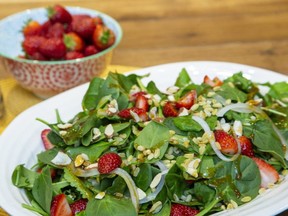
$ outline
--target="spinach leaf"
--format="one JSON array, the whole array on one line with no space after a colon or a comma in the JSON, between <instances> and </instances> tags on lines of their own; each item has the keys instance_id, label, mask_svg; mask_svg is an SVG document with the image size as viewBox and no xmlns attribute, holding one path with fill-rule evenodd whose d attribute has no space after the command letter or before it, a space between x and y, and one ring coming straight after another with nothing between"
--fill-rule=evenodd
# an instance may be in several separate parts
<instances>
[{"instance_id":1,"label":"spinach leaf","mask_svg":"<svg viewBox=\"0 0 288 216\"><path fill-rule=\"evenodd\" d=\"M285 98L288 98L288 82L282 81L284 82L279 82L272 84L269 85L270 88L268 93L267 94L268 96L269 94L272 98L281 100Z\"/></svg>"},{"instance_id":2,"label":"spinach leaf","mask_svg":"<svg viewBox=\"0 0 288 216\"><path fill-rule=\"evenodd\" d=\"M257 121L254 125L250 126L252 127L245 126L244 128L244 132L248 137L252 137L252 141L254 145L258 148L259 151L268 153L270 154L277 160L281 163L283 167L287 168L287 163L284 156L283 146L280 139L278 135L275 131L273 127L271 122L267 119Z\"/></svg>"},{"instance_id":3,"label":"spinach leaf","mask_svg":"<svg viewBox=\"0 0 288 216\"><path fill-rule=\"evenodd\" d=\"M95 97L96 99L99 93L99 88L100 90L104 82L104 79L97 77L92 80L91 80L88 88L83 98L82 102L82 106L84 110L89 110L94 109L97 105L97 100L96 102Z\"/></svg>"},{"instance_id":4,"label":"spinach leaf","mask_svg":"<svg viewBox=\"0 0 288 216\"><path fill-rule=\"evenodd\" d=\"M56 167L54 166L56 165L51 162L54 157L56 156L59 151L59 149L55 148L51 148L53 149L47 150L38 154L37 157L39 161L45 164L48 164L54 167Z\"/></svg>"},{"instance_id":5,"label":"spinach leaf","mask_svg":"<svg viewBox=\"0 0 288 216\"><path fill-rule=\"evenodd\" d=\"M219 91L215 92L224 98L227 99L231 99L232 101L239 102L245 102L247 99L247 94L246 94L238 89L234 87L231 87L229 84L225 83L221 86L221 87Z\"/></svg>"},{"instance_id":6,"label":"spinach leaf","mask_svg":"<svg viewBox=\"0 0 288 216\"><path fill-rule=\"evenodd\" d=\"M67 153L73 158L75 159L77 155L81 154L82 153L86 154L88 157L90 162L93 163L98 159L100 155L110 147L110 144L111 143L102 141L97 143L86 147L82 146L76 147L70 147L67 149Z\"/></svg>"},{"instance_id":7,"label":"spinach leaf","mask_svg":"<svg viewBox=\"0 0 288 216\"><path fill-rule=\"evenodd\" d=\"M23 188L27 188L31 189L33 186L35 179L38 177L39 173L32 171L29 169L25 168L23 164L19 165L14 169L12 176L12 182L16 187Z\"/></svg>"},{"instance_id":8,"label":"spinach leaf","mask_svg":"<svg viewBox=\"0 0 288 216\"><path fill-rule=\"evenodd\" d=\"M181 87L185 87L187 85L191 82L191 79L186 69L184 67L179 74L177 80L176 78L175 86L177 86L181 88Z\"/></svg>"},{"instance_id":9,"label":"spinach leaf","mask_svg":"<svg viewBox=\"0 0 288 216\"><path fill-rule=\"evenodd\" d=\"M117 216L128 216L126 215L133 216L137 216L137 214L136 210L133 205L131 200L130 199L122 198L117 198L113 196L106 194L104 198L99 200L95 199L90 200L87 205L86 210L86 216L93 216L98 215L105 216L109 216L117 214Z\"/></svg>"},{"instance_id":10,"label":"spinach leaf","mask_svg":"<svg viewBox=\"0 0 288 216\"><path fill-rule=\"evenodd\" d=\"M35 200L47 213L50 213L50 208L53 194L52 187L52 181L51 177L50 170L48 167L44 167L40 175L36 178L32 189L32 193Z\"/></svg>"},{"instance_id":11,"label":"spinach leaf","mask_svg":"<svg viewBox=\"0 0 288 216\"><path fill-rule=\"evenodd\" d=\"M260 172L255 162L251 158L244 156L239 156L235 161L231 162L220 161L220 162L216 164L215 169L215 173L214 177L208 180L208 185L214 187L218 195L228 203L232 200L239 204L243 204L242 198L248 196L254 199L258 195L259 187L260 189L261 179Z\"/></svg>"},{"instance_id":12,"label":"spinach leaf","mask_svg":"<svg viewBox=\"0 0 288 216\"><path fill-rule=\"evenodd\" d=\"M148 149L153 149L160 148L168 141L170 137L169 128L162 124L152 121L140 132L139 136L135 139L134 144L136 146L142 146Z\"/></svg>"},{"instance_id":13,"label":"spinach leaf","mask_svg":"<svg viewBox=\"0 0 288 216\"><path fill-rule=\"evenodd\" d=\"M174 200L174 194L178 196L179 197L181 197L182 193L183 195L186 188L187 190L187 185L185 180L182 174L182 170L178 168L178 166L177 165L173 165L165 177L165 183L167 190L167 194L170 199L170 200Z\"/></svg>"},{"instance_id":14,"label":"spinach leaf","mask_svg":"<svg viewBox=\"0 0 288 216\"><path fill-rule=\"evenodd\" d=\"M152 169L150 164L148 164L144 163L144 164L139 165L140 171L138 174L134 179L136 186L145 191L148 189L153 177L152 173Z\"/></svg>"}]
</instances>

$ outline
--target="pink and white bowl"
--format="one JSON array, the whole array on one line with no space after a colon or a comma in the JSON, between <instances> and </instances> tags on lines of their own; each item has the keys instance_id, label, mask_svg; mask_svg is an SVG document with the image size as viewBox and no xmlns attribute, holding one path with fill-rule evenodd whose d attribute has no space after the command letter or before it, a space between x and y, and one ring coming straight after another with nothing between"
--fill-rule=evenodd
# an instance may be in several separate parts
<instances>
[{"instance_id":1,"label":"pink and white bowl","mask_svg":"<svg viewBox=\"0 0 288 216\"><path fill-rule=\"evenodd\" d=\"M10 16L0 21L0 58L2 58L4 66L14 77L22 87L32 92L39 97L43 98L47 98L74 87L89 81L93 78L100 75L107 67L111 63L112 53L116 46L118 46L122 38L122 30L118 22L111 17L101 12L89 9L77 7L66 7L71 14L86 14L94 16L97 15L101 17L106 25L115 33L116 39L115 43L109 48L98 53L90 56L73 60L51 61L42 61L23 59L18 57L19 55L23 55L21 44L23 37L21 30L25 22L29 19L34 19L40 22L47 21L46 8L30 9Z\"/></svg>"}]
</instances>

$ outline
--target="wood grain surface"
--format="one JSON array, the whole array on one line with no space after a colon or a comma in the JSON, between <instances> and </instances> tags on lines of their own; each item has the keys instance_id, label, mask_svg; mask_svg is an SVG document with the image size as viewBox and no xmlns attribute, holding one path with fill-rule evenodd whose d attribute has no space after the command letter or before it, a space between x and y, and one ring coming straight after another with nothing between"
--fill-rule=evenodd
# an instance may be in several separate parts
<instances>
[{"instance_id":1,"label":"wood grain surface","mask_svg":"<svg viewBox=\"0 0 288 216\"><path fill-rule=\"evenodd\" d=\"M103 1L91 0L61 0L57 1L47 0L0 0L0 19L15 13L31 8L44 7L58 3L67 6L79 6L98 10L106 13L118 20L123 29L123 38L120 44L116 49L111 64L127 65L139 67L151 66L170 62L203 60L224 61L246 64L264 68L288 75L288 0L282 0L168 0L107 0ZM1 210L0 216L8 215ZM281 216L288 215L285 211Z\"/></svg>"}]
</instances>

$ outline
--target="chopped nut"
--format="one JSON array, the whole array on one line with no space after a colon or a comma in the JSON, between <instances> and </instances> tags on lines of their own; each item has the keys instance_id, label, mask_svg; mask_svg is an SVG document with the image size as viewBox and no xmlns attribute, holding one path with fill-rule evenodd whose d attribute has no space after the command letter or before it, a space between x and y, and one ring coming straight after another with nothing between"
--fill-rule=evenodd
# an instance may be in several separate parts
<instances>
[{"instance_id":1,"label":"chopped nut","mask_svg":"<svg viewBox=\"0 0 288 216\"><path fill-rule=\"evenodd\" d=\"M111 138L113 136L114 132L114 130L112 124L108 124L105 129L104 133L107 137Z\"/></svg>"},{"instance_id":2,"label":"chopped nut","mask_svg":"<svg viewBox=\"0 0 288 216\"><path fill-rule=\"evenodd\" d=\"M104 198L105 196L105 192L99 192L95 197L95 199L100 199L100 200Z\"/></svg>"},{"instance_id":3,"label":"chopped nut","mask_svg":"<svg viewBox=\"0 0 288 216\"><path fill-rule=\"evenodd\" d=\"M153 189L157 187L160 182L162 177L162 173L158 173L153 179L151 183L150 184L150 188Z\"/></svg>"},{"instance_id":4,"label":"chopped nut","mask_svg":"<svg viewBox=\"0 0 288 216\"><path fill-rule=\"evenodd\" d=\"M52 163L56 165L64 165L62 166L68 165L72 162L71 158L66 154L62 152L58 152L56 156L51 160Z\"/></svg>"},{"instance_id":5,"label":"chopped nut","mask_svg":"<svg viewBox=\"0 0 288 216\"><path fill-rule=\"evenodd\" d=\"M67 124L57 124L57 127L60 129L67 129L73 126L73 124L69 123L65 123Z\"/></svg>"}]
</instances>

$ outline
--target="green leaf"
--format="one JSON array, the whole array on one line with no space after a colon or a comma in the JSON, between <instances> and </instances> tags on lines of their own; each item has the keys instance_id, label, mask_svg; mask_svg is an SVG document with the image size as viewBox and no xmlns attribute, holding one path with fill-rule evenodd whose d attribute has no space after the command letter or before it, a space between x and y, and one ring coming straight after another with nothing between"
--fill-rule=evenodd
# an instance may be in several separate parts
<instances>
[{"instance_id":1,"label":"green leaf","mask_svg":"<svg viewBox=\"0 0 288 216\"><path fill-rule=\"evenodd\" d=\"M53 149L47 150L38 154L37 157L39 161L45 164L48 164L52 166L54 166L56 165L51 162L54 157L56 156L59 151L59 149L55 148L51 148Z\"/></svg>"},{"instance_id":2,"label":"green leaf","mask_svg":"<svg viewBox=\"0 0 288 216\"><path fill-rule=\"evenodd\" d=\"M177 80L176 78L175 86L177 86L181 88L181 87L185 87L187 85L191 82L191 79L186 69L184 67L179 74Z\"/></svg>"},{"instance_id":3,"label":"green leaf","mask_svg":"<svg viewBox=\"0 0 288 216\"><path fill-rule=\"evenodd\" d=\"M239 102L245 102L247 99L247 94L246 94L235 87L231 87L229 84L225 83L221 86L220 90L216 92L218 94L224 98L227 99L231 99L232 101Z\"/></svg>"},{"instance_id":4,"label":"green leaf","mask_svg":"<svg viewBox=\"0 0 288 216\"><path fill-rule=\"evenodd\" d=\"M148 149L154 149L159 148L164 145L168 141L170 137L169 128L168 129L165 125L152 121L140 132L139 136L135 139L134 144L134 146L142 146Z\"/></svg>"},{"instance_id":5,"label":"green leaf","mask_svg":"<svg viewBox=\"0 0 288 216\"><path fill-rule=\"evenodd\" d=\"M88 202L86 209L86 216L93 216L98 215L105 216L109 216L117 214L117 216L137 216L137 214L136 210L133 205L131 200L130 199L122 198L117 198L106 194L104 198L99 200L97 199L93 199Z\"/></svg>"},{"instance_id":6,"label":"green leaf","mask_svg":"<svg viewBox=\"0 0 288 216\"><path fill-rule=\"evenodd\" d=\"M152 169L150 164L148 164L144 163L139 166L140 170L140 171L136 177L134 179L136 186L144 191L146 191L148 189L153 177L152 173Z\"/></svg>"},{"instance_id":7,"label":"green leaf","mask_svg":"<svg viewBox=\"0 0 288 216\"><path fill-rule=\"evenodd\" d=\"M85 185L82 181L82 180L75 176L68 168L64 168L64 178L69 182L71 186L76 188L82 195L83 199L84 198L90 199L89 200L93 198L93 194Z\"/></svg>"},{"instance_id":8,"label":"green leaf","mask_svg":"<svg viewBox=\"0 0 288 216\"><path fill-rule=\"evenodd\" d=\"M252 137L252 141L254 145L258 148L259 151L268 153L270 154L277 160L281 163L283 167L287 168L287 163L284 157L284 152L282 143L278 135L275 131L273 127L271 122L267 119L263 119L265 120L260 120L255 123L252 127L248 127L248 126L244 127L244 130L248 137Z\"/></svg>"},{"instance_id":9,"label":"green leaf","mask_svg":"<svg viewBox=\"0 0 288 216\"><path fill-rule=\"evenodd\" d=\"M88 157L90 162L93 163L98 159L100 155L110 147L110 143L102 141L95 144L91 145L87 147L82 146L78 147L70 147L67 149L67 153L73 158L76 158L76 156L82 153L86 154Z\"/></svg>"},{"instance_id":10,"label":"green leaf","mask_svg":"<svg viewBox=\"0 0 288 216\"><path fill-rule=\"evenodd\" d=\"M52 181L51 177L50 170L48 167L44 167L41 174L36 178L32 189L32 193L34 198L41 207L48 213L50 213L50 208L53 194L52 187Z\"/></svg>"},{"instance_id":11,"label":"green leaf","mask_svg":"<svg viewBox=\"0 0 288 216\"><path fill-rule=\"evenodd\" d=\"M88 89L85 94L82 101L82 106L84 110L90 110L96 107L98 101L95 100L97 97L99 93L99 88L100 90L105 80L98 77L95 77L90 83Z\"/></svg>"},{"instance_id":12,"label":"green leaf","mask_svg":"<svg viewBox=\"0 0 288 216\"><path fill-rule=\"evenodd\" d=\"M288 82L282 81L284 82L278 82L271 85L270 84L270 89L268 93L266 93L272 97L272 98L282 100L280 99L288 98Z\"/></svg>"},{"instance_id":13,"label":"green leaf","mask_svg":"<svg viewBox=\"0 0 288 216\"><path fill-rule=\"evenodd\" d=\"M198 132L202 130L202 128L197 122L192 119L192 116L188 115L188 116L175 117L173 120L174 123L176 127L183 131L196 131Z\"/></svg>"},{"instance_id":14,"label":"green leaf","mask_svg":"<svg viewBox=\"0 0 288 216\"><path fill-rule=\"evenodd\" d=\"M39 173L35 172L24 167L23 163L22 165L18 165L14 170L12 176L12 182L16 187L23 188L27 188L31 189L33 186L35 179L38 177Z\"/></svg>"},{"instance_id":15,"label":"green leaf","mask_svg":"<svg viewBox=\"0 0 288 216\"><path fill-rule=\"evenodd\" d=\"M208 185L214 187L218 195L227 202L229 202L232 200L238 203L238 205L243 204L242 198L248 196L254 199L258 194L260 188L261 180L260 172L255 162L251 158L244 156L239 156L235 161L231 162L220 161L215 167L216 171L214 177L208 180Z\"/></svg>"}]
</instances>

